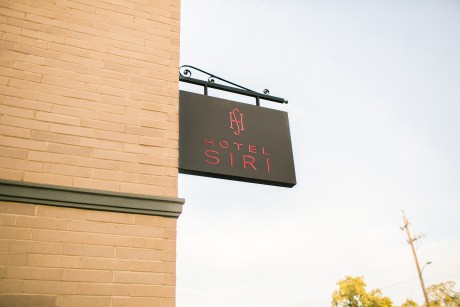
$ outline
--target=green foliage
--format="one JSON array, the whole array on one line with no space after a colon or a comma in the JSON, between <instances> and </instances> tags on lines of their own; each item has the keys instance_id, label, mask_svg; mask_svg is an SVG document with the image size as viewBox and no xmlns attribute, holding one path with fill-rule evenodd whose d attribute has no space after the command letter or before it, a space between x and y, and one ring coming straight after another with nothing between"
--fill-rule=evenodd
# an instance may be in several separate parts
<instances>
[{"instance_id":1,"label":"green foliage","mask_svg":"<svg viewBox=\"0 0 460 307\"><path fill-rule=\"evenodd\" d=\"M428 295L430 302L430 307L460 307L460 292L454 290L455 282L449 281L444 283L434 284L427 288Z\"/></svg>"},{"instance_id":2,"label":"green foliage","mask_svg":"<svg viewBox=\"0 0 460 307\"><path fill-rule=\"evenodd\" d=\"M406 301L400 306L403 307L419 307L419 305L414 301L410 299L406 299Z\"/></svg>"},{"instance_id":3,"label":"green foliage","mask_svg":"<svg viewBox=\"0 0 460 307\"><path fill-rule=\"evenodd\" d=\"M379 289L372 290L369 292L366 291L366 285L362 277L358 277L344 276L346 277L338 282L339 289L333 292L331 304L332 307L393 307L393 303L389 297L384 296ZM430 307L460 307L460 292L454 289L455 283L451 281L432 285L427 288L427 291L430 302ZM419 307L418 303L408 298L400 307ZM422 306L426 307L426 303Z\"/></svg>"},{"instance_id":4,"label":"green foliage","mask_svg":"<svg viewBox=\"0 0 460 307\"><path fill-rule=\"evenodd\" d=\"M383 296L379 289L373 290L368 293L366 290L366 285L362 277L355 277L347 276L338 282L339 289L333 292L331 306L336 307L393 307L393 304L390 298Z\"/></svg>"}]
</instances>

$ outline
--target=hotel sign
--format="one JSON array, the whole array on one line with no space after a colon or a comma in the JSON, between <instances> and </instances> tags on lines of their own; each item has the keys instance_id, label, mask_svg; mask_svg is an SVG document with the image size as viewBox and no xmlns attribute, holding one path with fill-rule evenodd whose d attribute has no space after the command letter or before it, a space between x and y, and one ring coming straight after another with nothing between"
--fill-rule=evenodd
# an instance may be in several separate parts
<instances>
[{"instance_id":1,"label":"hotel sign","mask_svg":"<svg viewBox=\"0 0 460 307\"><path fill-rule=\"evenodd\" d=\"M179 171L182 173L286 187L292 187L296 184L296 180L289 126L288 116L286 112L231 101L184 91L180 91L180 133L179 156Z\"/></svg>"}]
</instances>

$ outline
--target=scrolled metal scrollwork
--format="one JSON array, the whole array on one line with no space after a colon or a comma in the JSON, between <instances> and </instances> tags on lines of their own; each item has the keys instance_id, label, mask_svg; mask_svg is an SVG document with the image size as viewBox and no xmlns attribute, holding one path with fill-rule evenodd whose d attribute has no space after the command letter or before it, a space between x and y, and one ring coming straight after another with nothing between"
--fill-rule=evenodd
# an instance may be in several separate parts
<instances>
[{"instance_id":1,"label":"scrolled metal scrollwork","mask_svg":"<svg viewBox=\"0 0 460 307\"><path fill-rule=\"evenodd\" d=\"M245 87L229 81L203 70L193 66L189 65L184 65L179 68L179 73L182 78L181 81L197 84L204 86L205 90L205 95L207 95L207 88L212 87L245 95L254 97L258 106L259 104L259 99L263 99L280 103L287 103L287 100L278 97L270 96L270 91L264 88L263 93L257 92ZM194 78L192 78L192 71L201 74L206 75L202 80ZM234 90L230 90L233 86Z\"/></svg>"},{"instance_id":2,"label":"scrolled metal scrollwork","mask_svg":"<svg viewBox=\"0 0 460 307\"><path fill-rule=\"evenodd\" d=\"M190 77L192 76L192 72L186 67L188 66L181 66L179 70L180 75L186 77Z\"/></svg>"}]
</instances>

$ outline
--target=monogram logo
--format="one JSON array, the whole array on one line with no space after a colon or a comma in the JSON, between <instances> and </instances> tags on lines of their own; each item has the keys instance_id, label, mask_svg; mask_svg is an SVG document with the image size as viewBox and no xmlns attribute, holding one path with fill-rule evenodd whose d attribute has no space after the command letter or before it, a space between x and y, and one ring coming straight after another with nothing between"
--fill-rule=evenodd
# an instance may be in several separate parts
<instances>
[{"instance_id":1,"label":"monogram logo","mask_svg":"<svg viewBox=\"0 0 460 307\"><path fill-rule=\"evenodd\" d=\"M241 132L245 130L244 127L243 114L241 113L240 112L238 108L235 108L231 111L233 112L229 112L230 126L229 128L233 130L234 130L234 134L238 136Z\"/></svg>"}]
</instances>

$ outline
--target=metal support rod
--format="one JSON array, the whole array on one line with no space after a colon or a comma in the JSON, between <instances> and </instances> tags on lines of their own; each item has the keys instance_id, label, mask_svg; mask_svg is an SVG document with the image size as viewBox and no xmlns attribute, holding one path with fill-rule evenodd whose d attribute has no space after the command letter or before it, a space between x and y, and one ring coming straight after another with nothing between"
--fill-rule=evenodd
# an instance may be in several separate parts
<instances>
[{"instance_id":1,"label":"metal support rod","mask_svg":"<svg viewBox=\"0 0 460 307\"><path fill-rule=\"evenodd\" d=\"M269 95L269 91L264 89L264 93L260 93L249 89L214 75L192 66L188 65L183 65L180 69L179 81L193 84L203 86L204 88L204 94L208 96L208 88L217 89L242 95L256 98L256 105L260 107L260 99L280 103L288 103L288 101L282 98ZM208 75L209 77L207 81L205 81L198 79L192 78L190 69L195 70ZM219 80L228 84L233 85L231 86L220 84L215 82L215 80ZM185 70L182 72L181 70Z\"/></svg>"},{"instance_id":2,"label":"metal support rod","mask_svg":"<svg viewBox=\"0 0 460 307\"><path fill-rule=\"evenodd\" d=\"M411 247L412 251L415 261L420 281L424 296L426 304L426 307L430 307L430 304L426 290L421 270L419 264L415 249L413 243L413 239L411 236L409 229L409 222L404 213L403 211L403 215L404 227L406 231L408 237L408 241Z\"/></svg>"}]
</instances>

